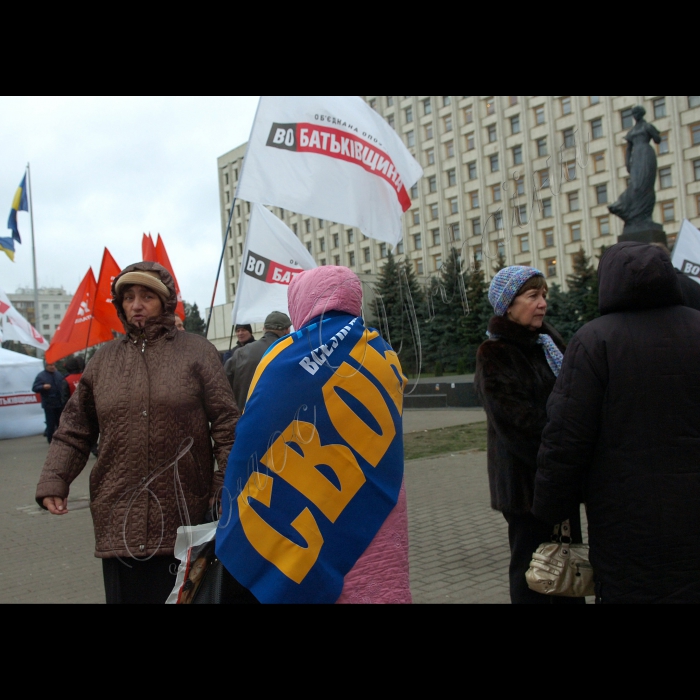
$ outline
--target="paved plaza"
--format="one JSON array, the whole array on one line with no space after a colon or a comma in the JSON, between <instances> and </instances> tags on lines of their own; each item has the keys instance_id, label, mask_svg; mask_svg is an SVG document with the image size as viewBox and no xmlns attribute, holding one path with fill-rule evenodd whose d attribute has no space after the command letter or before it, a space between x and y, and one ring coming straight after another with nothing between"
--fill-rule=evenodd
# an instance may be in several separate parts
<instances>
[{"instance_id":1,"label":"paved plaza","mask_svg":"<svg viewBox=\"0 0 700 700\"><path fill-rule=\"evenodd\" d=\"M425 604L476 603L509 603L507 582L508 550L506 525L501 515L490 510L485 452L474 451L406 462L406 477L409 505L412 589L415 603ZM88 501L88 477L95 460L91 457L87 467L72 486L68 515L53 518L34 503L35 488L47 451L46 440L39 437L0 441L0 534L3 540L0 550L0 603L104 603L101 563L93 557L94 539ZM485 421L483 412L475 409L407 410L405 417L405 432L412 432Z\"/></svg>"}]
</instances>

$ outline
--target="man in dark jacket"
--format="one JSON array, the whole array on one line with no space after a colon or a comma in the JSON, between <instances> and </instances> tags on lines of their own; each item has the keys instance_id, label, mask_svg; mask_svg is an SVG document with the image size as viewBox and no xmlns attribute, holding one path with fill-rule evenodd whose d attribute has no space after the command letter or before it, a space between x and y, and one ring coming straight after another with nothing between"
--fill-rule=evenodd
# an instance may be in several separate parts
<instances>
[{"instance_id":1,"label":"man in dark jacket","mask_svg":"<svg viewBox=\"0 0 700 700\"><path fill-rule=\"evenodd\" d=\"M255 338L253 334L251 325L247 324L237 324L235 327L235 332L238 341L235 347L224 358L224 370L231 386L233 389L233 372L234 368L233 357L239 350L248 345L256 342Z\"/></svg>"},{"instance_id":2,"label":"man in dark jacket","mask_svg":"<svg viewBox=\"0 0 700 700\"><path fill-rule=\"evenodd\" d=\"M659 248L626 241L606 250L599 267L600 317L583 327L569 343L562 370L548 404L548 420L539 454L533 514L547 522L557 522L582 499L587 505L591 562L595 571L597 598L604 603L700 602L700 350L700 312L683 306L681 289L670 259Z\"/></svg>"},{"instance_id":3,"label":"man in dark jacket","mask_svg":"<svg viewBox=\"0 0 700 700\"><path fill-rule=\"evenodd\" d=\"M65 381L63 375L56 370L55 364L51 363L47 363L44 371L38 374L33 385L32 391L41 395L41 403L45 413L46 423L46 436L49 444L51 444L54 432L57 430L64 404L63 398Z\"/></svg>"},{"instance_id":4,"label":"man in dark jacket","mask_svg":"<svg viewBox=\"0 0 700 700\"><path fill-rule=\"evenodd\" d=\"M245 405L252 380L258 365L269 348L280 338L288 334L291 326L291 320L286 314L279 312L272 312L265 320L263 338L248 345L238 350L229 361L231 365L228 375L232 385L237 404L242 412Z\"/></svg>"}]
</instances>

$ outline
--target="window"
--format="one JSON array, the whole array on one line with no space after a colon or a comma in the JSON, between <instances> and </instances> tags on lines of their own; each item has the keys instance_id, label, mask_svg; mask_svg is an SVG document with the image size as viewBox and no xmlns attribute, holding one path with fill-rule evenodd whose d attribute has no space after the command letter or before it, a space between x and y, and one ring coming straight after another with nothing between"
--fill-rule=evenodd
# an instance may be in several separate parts
<instances>
[{"instance_id":1,"label":"window","mask_svg":"<svg viewBox=\"0 0 700 700\"><path fill-rule=\"evenodd\" d=\"M495 112L495 102L492 97L486 104L486 112L487 116L493 115Z\"/></svg>"},{"instance_id":2,"label":"window","mask_svg":"<svg viewBox=\"0 0 700 700\"><path fill-rule=\"evenodd\" d=\"M389 125L393 128L395 128L395 118L393 114L391 115L389 115L387 119Z\"/></svg>"},{"instance_id":3,"label":"window","mask_svg":"<svg viewBox=\"0 0 700 700\"><path fill-rule=\"evenodd\" d=\"M472 222L472 231L474 236L478 236L482 235L482 231L481 220L479 219L473 219ZM700 201L699 203L699 208L700 206Z\"/></svg>"},{"instance_id":4,"label":"window","mask_svg":"<svg viewBox=\"0 0 700 700\"><path fill-rule=\"evenodd\" d=\"M530 251L529 235L524 235L519 237L520 251L521 253L525 253Z\"/></svg>"},{"instance_id":5,"label":"window","mask_svg":"<svg viewBox=\"0 0 700 700\"><path fill-rule=\"evenodd\" d=\"M447 176L448 184L449 187L457 185L456 170L452 169L447 172Z\"/></svg>"},{"instance_id":6,"label":"window","mask_svg":"<svg viewBox=\"0 0 700 700\"><path fill-rule=\"evenodd\" d=\"M451 96L443 96L443 106L446 107L451 105Z\"/></svg>"},{"instance_id":7,"label":"window","mask_svg":"<svg viewBox=\"0 0 700 700\"><path fill-rule=\"evenodd\" d=\"M696 195L696 201L698 214L700 217L700 194Z\"/></svg>"},{"instance_id":8,"label":"window","mask_svg":"<svg viewBox=\"0 0 700 700\"><path fill-rule=\"evenodd\" d=\"M490 125L487 129L488 136L488 140L491 144L492 143L497 141L497 132L496 125Z\"/></svg>"},{"instance_id":9,"label":"window","mask_svg":"<svg viewBox=\"0 0 700 700\"><path fill-rule=\"evenodd\" d=\"M503 214L501 210L497 210L494 215L494 219L495 227L496 231L500 231L504 229L503 220Z\"/></svg>"},{"instance_id":10,"label":"window","mask_svg":"<svg viewBox=\"0 0 700 700\"><path fill-rule=\"evenodd\" d=\"M431 165L435 164L435 153L434 149L428 149L426 152L426 162L428 166Z\"/></svg>"},{"instance_id":11,"label":"window","mask_svg":"<svg viewBox=\"0 0 700 700\"><path fill-rule=\"evenodd\" d=\"M473 180L477 178L477 167L476 162L470 162L467 167L468 167L468 176L470 180Z\"/></svg>"},{"instance_id":12,"label":"window","mask_svg":"<svg viewBox=\"0 0 700 700\"><path fill-rule=\"evenodd\" d=\"M518 96L509 96L509 106L513 106L518 104Z\"/></svg>"},{"instance_id":13,"label":"window","mask_svg":"<svg viewBox=\"0 0 700 700\"><path fill-rule=\"evenodd\" d=\"M579 199L579 195L578 191L568 194L569 212L579 211L580 207Z\"/></svg>"},{"instance_id":14,"label":"window","mask_svg":"<svg viewBox=\"0 0 700 700\"><path fill-rule=\"evenodd\" d=\"M305 223L305 229L306 233L310 233L311 231L311 222L308 218L304 223Z\"/></svg>"},{"instance_id":15,"label":"window","mask_svg":"<svg viewBox=\"0 0 700 700\"><path fill-rule=\"evenodd\" d=\"M696 145L700 144L700 122L695 124L691 125L690 130L691 128L691 141L692 145Z\"/></svg>"},{"instance_id":16,"label":"window","mask_svg":"<svg viewBox=\"0 0 700 700\"><path fill-rule=\"evenodd\" d=\"M323 258L321 259L320 260L320 265L322 266L326 266L326 260L327 259Z\"/></svg>"},{"instance_id":17,"label":"window","mask_svg":"<svg viewBox=\"0 0 700 700\"><path fill-rule=\"evenodd\" d=\"M546 136L537 140L537 148L538 156L542 157L548 155L547 142Z\"/></svg>"},{"instance_id":18,"label":"window","mask_svg":"<svg viewBox=\"0 0 700 700\"><path fill-rule=\"evenodd\" d=\"M424 113L425 115L429 115L432 114L432 104L430 98L427 99L423 101Z\"/></svg>"},{"instance_id":19,"label":"window","mask_svg":"<svg viewBox=\"0 0 700 700\"><path fill-rule=\"evenodd\" d=\"M452 214L458 214L459 212L459 207L458 198L454 197L456 198L452 198L449 200L450 212Z\"/></svg>"},{"instance_id":20,"label":"window","mask_svg":"<svg viewBox=\"0 0 700 700\"><path fill-rule=\"evenodd\" d=\"M349 267L355 267L355 254L354 252L350 252L348 258L349 263Z\"/></svg>"},{"instance_id":21,"label":"window","mask_svg":"<svg viewBox=\"0 0 700 700\"><path fill-rule=\"evenodd\" d=\"M453 131L453 122L452 117L446 117L444 120L444 128L445 132L449 132Z\"/></svg>"},{"instance_id":22,"label":"window","mask_svg":"<svg viewBox=\"0 0 700 700\"><path fill-rule=\"evenodd\" d=\"M608 216L598 218L598 222L599 236L605 236L610 235L611 230L610 229L610 220Z\"/></svg>"},{"instance_id":23,"label":"window","mask_svg":"<svg viewBox=\"0 0 700 700\"><path fill-rule=\"evenodd\" d=\"M700 96L688 96L688 104L689 108L692 108L700 106Z\"/></svg>"},{"instance_id":24,"label":"window","mask_svg":"<svg viewBox=\"0 0 700 700\"><path fill-rule=\"evenodd\" d=\"M603 129L602 118L593 119L590 123L592 138L595 139L602 138L604 134L603 133Z\"/></svg>"},{"instance_id":25,"label":"window","mask_svg":"<svg viewBox=\"0 0 700 700\"><path fill-rule=\"evenodd\" d=\"M519 165L523 163L523 153L522 146L516 146L512 149L513 153L513 161L514 165Z\"/></svg>"},{"instance_id":26,"label":"window","mask_svg":"<svg viewBox=\"0 0 700 700\"><path fill-rule=\"evenodd\" d=\"M589 103L592 107L592 105L596 105L600 103L600 96L590 96L589 99Z\"/></svg>"},{"instance_id":27,"label":"window","mask_svg":"<svg viewBox=\"0 0 700 700\"><path fill-rule=\"evenodd\" d=\"M700 160L694 160L693 163L694 173L694 177L695 181L700 181Z\"/></svg>"},{"instance_id":28,"label":"window","mask_svg":"<svg viewBox=\"0 0 700 700\"><path fill-rule=\"evenodd\" d=\"M525 192L524 180L521 178L516 181L516 192L518 196L524 196Z\"/></svg>"},{"instance_id":29,"label":"window","mask_svg":"<svg viewBox=\"0 0 700 700\"><path fill-rule=\"evenodd\" d=\"M470 205L472 209L480 208L479 207L479 195L478 191L474 191L474 192L469 193L470 201Z\"/></svg>"},{"instance_id":30,"label":"window","mask_svg":"<svg viewBox=\"0 0 700 700\"><path fill-rule=\"evenodd\" d=\"M598 205L605 204L608 202L607 184L596 186L596 197Z\"/></svg>"},{"instance_id":31,"label":"window","mask_svg":"<svg viewBox=\"0 0 700 700\"><path fill-rule=\"evenodd\" d=\"M423 261L418 260L420 261L416 261L416 271L418 275L423 275L424 273L424 266Z\"/></svg>"},{"instance_id":32,"label":"window","mask_svg":"<svg viewBox=\"0 0 700 700\"><path fill-rule=\"evenodd\" d=\"M597 153L593 155L594 172L597 173L605 171L606 167L605 162L605 153Z\"/></svg>"},{"instance_id":33,"label":"window","mask_svg":"<svg viewBox=\"0 0 700 700\"><path fill-rule=\"evenodd\" d=\"M413 237L414 239L414 250L422 250L422 234L417 234Z\"/></svg>"},{"instance_id":34,"label":"window","mask_svg":"<svg viewBox=\"0 0 700 700\"><path fill-rule=\"evenodd\" d=\"M631 129L634 125L634 118L632 112L632 108L628 108L623 110L622 110L620 114L621 118L621 124L623 129Z\"/></svg>"},{"instance_id":35,"label":"window","mask_svg":"<svg viewBox=\"0 0 700 700\"><path fill-rule=\"evenodd\" d=\"M511 126L511 134L519 134L521 130L520 117L518 114L510 118Z\"/></svg>"},{"instance_id":36,"label":"window","mask_svg":"<svg viewBox=\"0 0 700 700\"><path fill-rule=\"evenodd\" d=\"M521 205L516 209L518 220L520 224L528 224L527 205Z\"/></svg>"},{"instance_id":37,"label":"window","mask_svg":"<svg viewBox=\"0 0 700 700\"><path fill-rule=\"evenodd\" d=\"M456 224L452 224L451 228L453 237L453 240L458 241L456 240L461 240L461 229L459 224L458 223Z\"/></svg>"},{"instance_id":38,"label":"window","mask_svg":"<svg viewBox=\"0 0 700 700\"><path fill-rule=\"evenodd\" d=\"M577 171L576 162L575 160L566 164L566 177L567 181L571 182L577 178Z\"/></svg>"},{"instance_id":39,"label":"window","mask_svg":"<svg viewBox=\"0 0 700 700\"><path fill-rule=\"evenodd\" d=\"M545 111L544 106L535 108L535 121L537 125L541 125L545 123Z\"/></svg>"},{"instance_id":40,"label":"window","mask_svg":"<svg viewBox=\"0 0 700 700\"><path fill-rule=\"evenodd\" d=\"M324 238L320 238L319 241L319 248L320 252L325 252L326 250L326 239Z\"/></svg>"},{"instance_id":41,"label":"window","mask_svg":"<svg viewBox=\"0 0 700 700\"><path fill-rule=\"evenodd\" d=\"M429 140L433 138L434 134L433 128L432 124L430 125L426 125L425 128L425 136L426 140Z\"/></svg>"},{"instance_id":42,"label":"window","mask_svg":"<svg viewBox=\"0 0 700 700\"><path fill-rule=\"evenodd\" d=\"M411 131L406 132L405 137L406 135L406 142L408 147L414 147L415 145L415 133L412 129Z\"/></svg>"},{"instance_id":43,"label":"window","mask_svg":"<svg viewBox=\"0 0 700 700\"><path fill-rule=\"evenodd\" d=\"M365 247L367 248L363 248L363 252L364 262L366 263L370 263L371 261L371 252L369 247Z\"/></svg>"},{"instance_id":44,"label":"window","mask_svg":"<svg viewBox=\"0 0 700 700\"><path fill-rule=\"evenodd\" d=\"M437 192L437 178L436 176L432 176L428 178L429 189L429 193L433 193Z\"/></svg>"},{"instance_id":45,"label":"window","mask_svg":"<svg viewBox=\"0 0 700 700\"><path fill-rule=\"evenodd\" d=\"M350 228L347 232L347 243L349 244L353 244L354 242L354 231Z\"/></svg>"},{"instance_id":46,"label":"window","mask_svg":"<svg viewBox=\"0 0 700 700\"><path fill-rule=\"evenodd\" d=\"M439 217L439 209L437 204L434 204L430 205L431 216L432 220L437 220Z\"/></svg>"},{"instance_id":47,"label":"window","mask_svg":"<svg viewBox=\"0 0 700 700\"><path fill-rule=\"evenodd\" d=\"M549 248L554 246L554 233L553 229L547 229L542 232L543 234L544 244L545 248Z\"/></svg>"},{"instance_id":48,"label":"window","mask_svg":"<svg viewBox=\"0 0 700 700\"><path fill-rule=\"evenodd\" d=\"M669 188L673 186L672 177L672 171L671 167L665 167L659 169L660 188L663 189Z\"/></svg>"},{"instance_id":49,"label":"window","mask_svg":"<svg viewBox=\"0 0 700 700\"><path fill-rule=\"evenodd\" d=\"M675 206L674 201L669 201L661 203L662 215L662 219L664 223L671 222L675 220Z\"/></svg>"},{"instance_id":50,"label":"window","mask_svg":"<svg viewBox=\"0 0 700 700\"><path fill-rule=\"evenodd\" d=\"M666 154L670 152L669 136L668 131L660 134L661 141L658 145L658 151L660 155Z\"/></svg>"},{"instance_id":51,"label":"window","mask_svg":"<svg viewBox=\"0 0 700 700\"><path fill-rule=\"evenodd\" d=\"M387 243L383 243L379 245L380 256L382 259L387 257Z\"/></svg>"},{"instance_id":52,"label":"window","mask_svg":"<svg viewBox=\"0 0 700 700\"><path fill-rule=\"evenodd\" d=\"M474 249L474 259L476 263L481 263L483 260L483 255L482 246L475 246Z\"/></svg>"},{"instance_id":53,"label":"window","mask_svg":"<svg viewBox=\"0 0 700 700\"><path fill-rule=\"evenodd\" d=\"M581 241L581 227L580 223L570 224L570 238L572 242L577 242Z\"/></svg>"},{"instance_id":54,"label":"window","mask_svg":"<svg viewBox=\"0 0 700 700\"><path fill-rule=\"evenodd\" d=\"M467 150L474 150L475 148L475 138L473 132L472 134L468 134L466 138L467 144Z\"/></svg>"},{"instance_id":55,"label":"window","mask_svg":"<svg viewBox=\"0 0 700 700\"><path fill-rule=\"evenodd\" d=\"M319 228L323 228L324 224L324 220L322 219L318 219L318 226Z\"/></svg>"},{"instance_id":56,"label":"window","mask_svg":"<svg viewBox=\"0 0 700 700\"><path fill-rule=\"evenodd\" d=\"M474 122L473 121L473 111L472 107L468 107L470 108L466 108L464 112L465 116L465 123L469 124Z\"/></svg>"},{"instance_id":57,"label":"window","mask_svg":"<svg viewBox=\"0 0 700 700\"><path fill-rule=\"evenodd\" d=\"M437 255L433 257L433 266L436 271L440 270L442 266L442 257L441 255Z\"/></svg>"},{"instance_id":58,"label":"window","mask_svg":"<svg viewBox=\"0 0 700 700\"><path fill-rule=\"evenodd\" d=\"M312 246L312 242L307 242L306 245L307 249L310 254L313 254Z\"/></svg>"},{"instance_id":59,"label":"window","mask_svg":"<svg viewBox=\"0 0 700 700\"><path fill-rule=\"evenodd\" d=\"M369 101L369 105L372 109L376 109L376 99L370 99Z\"/></svg>"},{"instance_id":60,"label":"window","mask_svg":"<svg viewBox=\"0 0 700 700\"><path fill-rule=\"evenodd\" d=\"M541 199L542 203L542 213L544 218L552 217L552 202L551 198Z\"/></svg>"},{"instance_id":61,"label":"window","mask_svg":"<svg viewBox=\"0 0 700 700\"><path fill-rule=\"evenodd\" d=\"M667 116L665 97L661 97L653 101L654 111L654 118L659 119Z\"/></svg>"},{"instance_id":62,"label":"window","mask_svg":"<svg viewBox=\"0 0 700 700\"><path fill-rule=\"evenodd\" d=\"M394 105L394 101L393 96L387 96L385 97L386 101L386 105L387 107L391 107Z\"/></svg>"},{"instance_id":63,"label":"window","mask_svg":"<svg viewBox=\"0 0 700 700\"><path fill-rule=\"evenodd\" d=\"M398 255L403 255L404 251L404 244L402 240L401 242L397 244L396 250Z\"/></svg>"},{"instance_id":64,"label":"window","mask_svg":"<svg viewBox=\"0 0 700 700\"><path fill-rule=\"evenodd\" d=\"M334 258L334 265L336 266L340 266L340 257L339 255L335 255Z\"/></svg>"},{"instance_id":65,"label":"window","mask_svg":"<svg viewBox=\"0 0 700 700\"><path fill-rule=\"evenodd\" d=\"M439 229L436 229L432 231L433 244L435 246L440 245L441 242L440 231Z\"/></svg>"},{"instance_id":66,"label":"window","mask_svg":"<svg viewBox=\"0 0 700 700\"><path fill-rule=\"evenodd\" d=\"M544 261L546 273L548 278L556 277L557 271L557 262L556 258L549 258Z\"/></svg>"},{"instance_id":67,"label":"window","mask_svg":"<svg viewBox=\"0 0 700 700\"><path fill-rule=\"evenodd\" d=\"M415 184L411 189L411 199L415 199L417 198L419 193L418 188L418 184Z\"/></svg>"},{"instance_id":68,"label":"window","mask_svg":"<svg viewBox=\"0 0 700 700\"><path fill-rule=\"evenodd\" d=\"M405 122L408 123L412 123L413 121L413 111L412 107L408 107L410 108L405 109Z\"/></svg>"},{"instance_id":69,"label":"window","mask_svg":"<svg viewBox=\"0 0 700 700\"><path fill-rule=\"evenodd\" d=\"M491 172L495 172L499 171L500 167L499 162L499 157L496 153L495 155L490 156L490 162Z\"/></svg>"},{"instance_id":70,"label":"window","mask_svg":"<svg viewBox=\"0 0 700 700\"><path fill-rule=\"evenodd\" d=\"M571 97L561 97L562 114L565 115L571 114L572 110Z\"/></svg>"},{"instance_id":71,"label":"window","mask_svg":"<svg viewBox=\"0 0 700 700\"><path fill-rule=\"evenodd\" d=\"M491 187L492 191L492 201L495 202L500 202L502 199L502 190L500 185L495 185Z\"/></svg>"},{"instance_id":72,"label":"window","mask_svg":"<svg viewBox=\"0 0 700 700\"><path fill-rule=\"evenodd\" d=\"M413 213L413 225L419 225L420 223L420 213L418 210L414 210Z\"/></svg>"},{"instance_id":73,"label":"window","mask_svg":"<svg viewBox=\"0 0 700 700\"><path fill-rule=\"evenodd\" d=\"M454 141L451 140L445 143L445 148L446 158L450 158L454 157L455 153L454 146Z\"/></svg>"},{"instance_id":74,"label":"window","mask_svg":"<svg viewBox=\"0 0 700 700\"><path fill-rule=\"evenodd\" d=\"M339 234L335 233L332 237L333 243L333 248L338 248L339 246Z\"/></svg>"},{"instance_id":75,"label":"window","mask_svg":"<svg viewBox=\"0 0 700 700\"><path fill-rule=\"evenodd\" d=\"M565 148L571 148L575 147L575 136L573 128L563 130L563 136L564 144Z\"/></svg>"}]
</instances>

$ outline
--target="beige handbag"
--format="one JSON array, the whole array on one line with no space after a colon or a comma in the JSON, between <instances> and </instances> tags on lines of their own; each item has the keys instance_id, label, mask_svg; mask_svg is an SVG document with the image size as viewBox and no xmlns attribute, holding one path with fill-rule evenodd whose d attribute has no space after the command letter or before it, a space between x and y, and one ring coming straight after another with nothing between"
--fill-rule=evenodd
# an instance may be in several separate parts
<instances>
[{"instance_id":1,"label":"beige handbag","mask_svg":"<svg viewBox=\"0 0 700 700\"><path fill-rule=\"evenodd\" d=\"M541 594L569 597L583 597L595 595L593 572L588 555L589 549L587 544L571 544L570 523L567 519L561 526L561 538L559 534L559 526L555 527L553 542L542 544L533 555L530 567L526 573L526 579L530 589Z\"/></svg>"}]
</instances>

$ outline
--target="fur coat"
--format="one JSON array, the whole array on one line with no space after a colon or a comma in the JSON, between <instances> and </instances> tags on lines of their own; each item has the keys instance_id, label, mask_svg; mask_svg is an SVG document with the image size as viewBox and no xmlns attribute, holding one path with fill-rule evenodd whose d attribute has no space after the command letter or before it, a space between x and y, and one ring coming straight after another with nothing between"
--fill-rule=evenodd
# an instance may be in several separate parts
<instances>
[{"instance_id":1,"label":"fur coat","mask_svg":"<svg viewBox=\"0 0 700 700\"><path fill-rule=\"evenodd\" d=\"M543 347L537 343L540 332L549 334L562 352L565 348L562 338L555 329L545 323L541 331L532 331L504 317L494 316L489 323L489 332L493 337L482 344L477 353L475 388L487 414L488 469L492 507L500 512L522 514L529 513L532 507L537 458L542 432L546 423L546 405L555 383L556 379L547 362Z\"/></svg>"}]
</instances>

